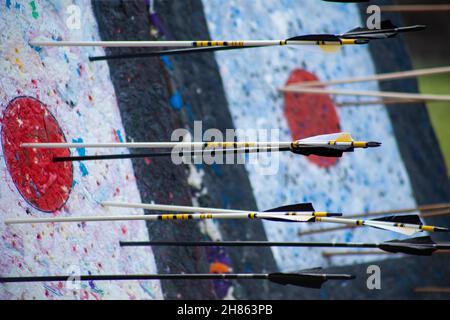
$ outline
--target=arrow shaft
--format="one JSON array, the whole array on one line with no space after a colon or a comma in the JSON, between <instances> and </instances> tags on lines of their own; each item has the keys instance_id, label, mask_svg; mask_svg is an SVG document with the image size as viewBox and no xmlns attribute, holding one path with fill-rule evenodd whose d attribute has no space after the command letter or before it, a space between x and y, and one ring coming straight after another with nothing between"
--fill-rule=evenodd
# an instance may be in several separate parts
<instances>
[{"instance_id":1,"label":"arrow shaft","mask_svg":"<svg viewBox=\"0 0 450 320\"><path fill-rule=\"evenodd\" d=\"M407 234L413 234L413 231L445 231L444 228L438 228L431 226L421 225L402 223L396 223L384 221L366 220L349 219L345 218L323 217L317 217L316 220L318 222L325 222L341 224L357 226L363 225L368 226L382 228L391 228L389 229L395 228L398 230L403 230Z\"/></svg>"},{"instance_id":2,"label":"arrow shaft","mask_svg":"<svg viewBox=\"0 0 450 320\"><path fill-rule=\"evenodd\" d=\"M384 92L374 91L357 90L335 89L326 89L311 87L301 87L298 86L294 87L286 87L280 88L280 91L287 92L317 94L349 95L352 96L365 96L387 98L392 98L412 100L423 101L450 101L450 95L419 94L417 93L391 92L383 91Z\"/></svg>"},{"instance_id":3,"label":"arrow shaft","mask_svg":"<svg viewBox=\"0 0 450 320\"><path fill-rule=\"evenodd\" d=\"M276 215L284 216L282 215L303 216L325 216L329 213L324 212L312 211L278 211L270 212L252 211L244 210L226 209L218 208L198 207L184 206L142 203L131 203L107 201L102 203L103 206L110 207L131 208L144 209L154 211L160 211L177 212L192 213L213 214L213 217L218 217L218 214L224 214L228 217L234 215L256 215L261 218ZM332 214L336 216L336 213Z\"/></svg>"},{"instance_id":4,"label":"arrow shaft","mask_svg":"<svg viewBox=\"0 0 450 320\"><path fill-rule=\"evenodd\" d=\"M434 244L434 248L436 248L436 250L450 250L450 243L437 243L439 244Z\"/></svg>"},{"instance_id":5,"label":"arrow shaft","mask_svg":"<svg viewBox=\"0 0 450 320\"><path fill-rule=\"evenodd\" d=\"M89 57L89 61L113 60L114 59L127 59L140 58L160 56L165 55L163 56L183 54L202 53L216 51L223 51L240 49L253 48L258 48L256 47L248 46L246 47L208 47L188 48L176 49L158 50L150 52L143 53L139 53L119 54L115 55L93 56Z\"/></svg>"},{"instance_id":6,"label":"arrow shaft","mask_svg":"<svg viewBox=\"0 0 450 320\"><path fill-rule=\"evenodd\" d=\"M344 248L369 248L385 250L389 245L397 247L399 253L404 253L415 254L410 251L401 252L401 247L408 251L408 248L427 250L450 250L450 243L422 243L422 244L411 242L410 244L402 242L398 242L372 243L363 243L349 242L345 243L339 242L334 243L332 242L282 242L260 241L175 241L121 241L120 246L124 247L147 246L164 246L187 247L260 247L299 247ZM359 254L358 250L355 254Z\"/></svg>"},{"instance_id":7,"label":"arrow shaft","mask_svg":"<svg viewBox=\"0 0 450 320\"><path fill-rule=\"evenodd\" d=\"M100 281L123 280L205 280L228 279L267 279L269 274L143 274L137 275L81 275L80 276L74 275L39 276L21 277L0 277L0 283L29 282L41 282L64 281L72 281L76 280L85 281Z\"/></svg>"},{"instance_id":8,"label":"arrow shaft","mask_svg":"<svg viewBox=\"0 0 450 320\"><path fill-rule=\"evenodd\" d=\"M380 6L381 12L418 12L422 13L427 12L439 12L450 11L450 4L429 4L423 5L419 4L417 5L414 4L410 5L388 5Z\"/></svg>"},{"instance_id":9,"label":"arrow shaft","mask_svg":"<svg viewBox=\"0 0 450 320\"><path fill-rule=\"evenodd\" d=\"M197 213L201 212L206 213L228 213L226 214L235 213L252 213L257 211L236 210L228 209L215 208L201 207L181 206L173 205L153 204L141 203L129 203L119 202L107 201L102 203L102 205L108 207L133 208L138 208L150 210L155 211L182 212L191 213Z\"/></svg>"},{"instance_id":10,"label":"arrow shaft","mask_svg":"<svg viewBox=\"0 0 450 320\"><path fill-rule=\"evenodd\" d=\"M176 150L164 152L141 153L121 154L94 155L88 156L79 156L57 157L53 158L53 162L78 161L103 160L128 159L142 158L151 157L166 157L176 155L182 156L186 156L191 155L191 156L208 154L213 154L220 155L222 152L224 155L235 154L243 154L267 152L275 152L290 151L290 148L240 148L236 149L232 148L226 149L215 149L191 150L187 150L185 149L176 151Z\"/></svg>"},{"instance_id":11,"label":"arrow shaft","mask_svg":"<svg viewBox=\"0 0 450 320\"><path fill-rule=\"evenodd\" d=\"M149 221L172 220L192 220L219 219L275 219L292 218L292 215L289 216L284 213L256 213L244 212L246 213L193 213L163 214L141 215L125 215L103 216L89 216L67 217L35 218L8 219L4 221L6 225L17 224L50 223L77 222L90 222L113 221L131 221L136 220ZM301 216L305 220L314 219L313 215L309 213L300 212L294 215L299 217L297 222L301 222Z\"/></svg>"},{"instance_id":12,"label":"arrow shaft","mask_svg":"<svg viewBox=\"0 0 450 320\"><path fill-rule=\"evenodd\" d=\"M208 247L214 246L225 247L245 247L249 246L254 247L265 247L269 246L278 247L334 247L338 248L342 247L359 248L378 248L380 244L372 243L343 243L299 242L280 242L258 241L176 241L178 242L170 241L128 241L126 242L120 242L120 246L167 246Z\"/></svg>"},{"instance_id":13,"label":"arrow shaft","mask_svg":"<svg viewBox=\"0 0 450 320\"><path fill-rule=\"evenodd\" d=\"M44 148L48 149L53 148L134 148L157 149L174 149L178 151L197 149L201 152L205 147L213 150L216 148L222 149L249 148L254 148L258 147L267 148L289 148L293 142L122 142L120 143L22 143L20 147L27 148ZM319 143L314 143L310 146L315 146Z\"/></svg>"},{"instance_id":14,"label":"arrow shaft","mask_svg":"<svg viewBox=\"0 0 450 320\"><path fill-rule=\"evenodd\" d=\"M16 277L0 277L0 283L14 283L37 282L68 281L109 281L132 280L226 280L241 279L268 280L280 284L290 284L298 286L316 288L320 288L322 283L328 280L351 280L356 277L348 274L331 274L309 273L293 273L251 274L243 274L239 273L231 274L224 274L145 274L123 275L79 275L36 276Z\"/></svg>"},{"instance_id":15,"label":"arrow shaft","mask_svg":"<svg viewBox=\"0 0 450 320\"><path fill-rule=\"evenodd\" d=\"M325 217L319 219L323 222L327 222L340 224L353 225L357 226L360 225L365 225L369 223L375 222L377 224L389 226L394 224L391 222L380 221L366 220L351 219L345 218L331 218ZM415 228L417 227L417 225L403 224L404 227L408 227Z\"/></svg>"},{"instance_id":16,"label":"arrow shaft","mask_svg":"<svg viewBox=\"0 0 450 320\"><path fill-rule=\"evenodd\" d=\"M338 45L355 44L351 41L343 41L342 43L338 41L321 41L319 42L315 40L227 40L229 41L221 40L185 41L39 41L30 41L30 45L41 47L60 47L64 46L73 47L149 47L162 48L160 47L177 48L192 47L196 48L203 47L263 47L269 46L298 45Z\"/></svg>"},{"instance_id":17,"label":"arrow shaft","mask_svg":"<svg viewBox=\"0 0 450 320\"><path fill-rule=\"evenodd\" d=\"M224 46L235 47L260 46L271 46L280 45L280 40L249 40L245 41L239 40L232 40L230 41L33 41L29 43L34 46L66 46L89 47L95 46L106 47L176 47L220 47Z\"/></svg>"},{"instance_id":18,"label":"arrow shaft","mask_svg":"<svg viewBox=\"0 0 450 320\"><path fill-rule=\"evenodd\" d=\"M364 82L373 81L377 81L396 80L408 78L421 76L425 76L450 72L450 66L443 66L445 67L440 67L421 69L412 70L397 72L389 73L385 73L373 75L341 79L326 81L308 81L297 83L292 84L286 87L290 88L299 87L324 86L352 83Z\"/></svg>"}]
</instances>

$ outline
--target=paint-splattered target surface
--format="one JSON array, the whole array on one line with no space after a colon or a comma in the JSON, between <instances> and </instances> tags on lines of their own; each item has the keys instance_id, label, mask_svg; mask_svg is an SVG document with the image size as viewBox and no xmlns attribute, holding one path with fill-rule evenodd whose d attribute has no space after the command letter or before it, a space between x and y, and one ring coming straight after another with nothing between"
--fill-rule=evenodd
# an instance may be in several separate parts
<instances>
[{"instance_id":1,"label":"paint-splattered target surface","mask_svg":"<svg viewBox=\"0 0 450 320\"><path fill-rule=\"evenodd\" d=\"M293 140L300 139L322 134L340 132L339 118L333 102L329 95L306 94L302 94L286 92L284 95L284 111L291 133ZM290 75L286 85L319 80L316 75L305 70L299 69L295 69ZM328 167L334 165L338 159L334 158L320 157L313 155L307 158L312 162L321 167Z\"/></svg>"},{"instance_id":2,"label":"paint-splattered target surface","mask_svg":"<svg viewBox=\"0 0 450 320\"><path fill-rule=\"evenodd\" d=\"M68 199L73 181L73 168L71 162L53 162L54 157L69 156L71 152L67 149L37 149L20 147L22 143L31 142L66 142L65 136L56 120L43 103L36 99L29 97L17 97L9 103L3 117L2 138L2 144L4 155L8 170L17 189L27 202L37 209L47 212L53 212L61 208Z\"/></svg>"},{"instance_id":3,"label":"paint-splattered target surface","mask_svg":"<svg viewBox=\"0 0 450 320\"><path fill-rule=\"evenodd\" d=\"M105 55L103 48L86 48L82 50L66 48L50 49L30 47L29 42L33 39L100 39L90 0L77 3L82 9L83 22L79 30L70 30L66 25L68 3L57 1L34 1L34 10L28 1L17 0L9 2L0 1L0 42L2 46L0 53L0 111L2 119L3 142L0 146L0 273L5 276L72 274L141 274L157 272L152 248L120 250L119 241L138 239L149 240L145 221L125 221L113 223L8 225L3 222L10 219L43 218L56 215L61 216L113 215L120 213L114 209L101 206L102 201L142 202L130 160L73 163L73 180L71 167L50 162L54 155L69 155L67 150L40 150L34 155L32 150L23 151L19 146L21 142L64 141L64 134L68 142L86 141L90 142L109 141L126 136L107 64L89 64L88 55ZM156 281L81 282L78 291L57 282L41 282L22 284L0 284L0 299L163 299L160 282ZM143 214L143 210L129 210L127 214ZM28 102L18 97L33 97ZM84 149L77 149L75 154L83 154ZM41 210L51 211L58 208L53 214ZM105 149L106 154L114 151ZM31 196L25 191L30 188Z\"/></svg>"}]
</instances>

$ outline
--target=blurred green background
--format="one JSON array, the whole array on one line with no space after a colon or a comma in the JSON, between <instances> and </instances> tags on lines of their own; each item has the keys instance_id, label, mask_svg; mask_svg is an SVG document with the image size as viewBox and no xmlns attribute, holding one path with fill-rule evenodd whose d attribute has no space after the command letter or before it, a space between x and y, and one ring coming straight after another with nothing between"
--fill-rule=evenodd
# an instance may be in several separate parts
<instances>
[{"instance_id":1,"label":"blurred green background","mask_svg":"<svg viewBox=\"0 0 450 320\"><path fill-rule=\"evenodd\" d=\"M444 12L423 12L417 13L405 12L401 14L405 25L422 24L427 25L427 29L421 32L412 33L405 36L412 61L415 69L450 65L450 11ZM439 141L441 150L446 162L448 176L450 172L450 102L428 102L427 107L436 135ZM441 94L450 95L450 74L418 77L420 93ZM449 0L397 0L396 4L450 4Z\"/></svg>"}]
</instances>

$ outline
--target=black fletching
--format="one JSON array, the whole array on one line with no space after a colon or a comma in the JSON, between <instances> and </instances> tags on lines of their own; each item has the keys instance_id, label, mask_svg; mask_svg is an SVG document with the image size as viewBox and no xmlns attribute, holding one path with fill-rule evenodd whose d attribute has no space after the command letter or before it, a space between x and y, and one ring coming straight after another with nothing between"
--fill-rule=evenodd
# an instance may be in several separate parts
<instances>
[{"instance_id":1,"label":"black fletching","mask_svg":"<svg viewBox=\"0 0 450 320\"><path fill-rule=\"evenodd\" d=\"M393 24L390 20L383 20L380 24L381 29L394 29L398 28L397 26Z\"/></svg>"},{"instance_id":2,"label":"black fletching","mask_svg":"<svg viewBox=\"0 0 450 320\"><path fill-rule=\"evenodd\" d=\"M327 148L313 147L299 147L301 148L291 149L291 153L292 152L296 154L306 155L304 156L314 155L326 157L342 157L344 151L340 150ZM348 152L352 152L355 150L352 148L351 148L344 150Z\"/></svg>"},{"instance_id":3,"label":"black fletching","mask_svg":"<svg viewBox=\"0 0 450 320\"><path fill-rule=\"evenodd\" d=\"M410 224L422 225L423 224L419 216L417 215L397 215L393 216L389 216L373 219L371 220L376 221L381 221L397 223Z\"/></svg>"},{"instance_id":4,"label":"black fletching","mask_svg":"<svg viewBox=\"0 0 450 320\"><path fill-rule=\"evenodd\" d=\"M419 237L401 240L393 240L382 243L379 247L382 250L393 253L402 253L421 256L430 256L438 249L435 247L436 243L428 236Z\"/></svg>"},{"instance_id":5,"label":"black fletching","mask_svg":"<svg viewBox=\"0 0 450 320\"><path fill-rule=\"evenodd\" d=\"M286 274L280 273L273 273L268 275L268 280L275 283L283 285L291 285L304 287L311 288L320 289L327 279L324 275L318 274L306 274L284 273Z\"/></svg>"},{"instance_id":6,"label":"black fletching","mask_svg":"<svg viewBox=\"0 0 450 320\"><path fill-rule=\"evenodd\" d=\"M263 211L266 212L289 212L296 211L311 212L315 211L314 207L313 207L312 203L299 203L297 204L287 205L274 208Z\"/></svg>"},{"instance_id":7,"label":"black fletching","mask_svg":"<svg viewBox=\"0 0 450 320\"><path fill-rule=\"evenodd\" d=\"M331 34L313 34L309 35L305 35L293 37L286 39L288 41L322 41L333 42L337 42L341 43L340 38L335 35Z\"/></svg>"},{"instance_id":8,"label":"black fletching","mask_svg":"<svg viewBox=\"0 0 450 320\"><path fill-rule=\"evenodd\" d=\"M355 276L346 274L337 274L305 273L273 273L268 275L268 280L275 283L285 285L291 285L304 287L311 288L320 289L324 283L328 280L351 280L355 278Z\"/></svg>"},{"instance_id":9,"label":"black fletching","mask_svg":"<svg viewBox=\"0 0 450 320\"><path fill-rule=\"evenodd\" d=\"M405 239L401 240L392 240L387 242L413 243L411 244L421 244L434 245L436 244L432 239L430 236L421 236L423 237L418 237Z\"/></svg>"},{"instance_id":10,"label":"black fletching","mask_svg":"<svg viewBox=\"0 0 450 320\"><path fill-rule=\"evenodd\" d=\"M344 33L341 37L346 38L353 38L374 39L387 38L395 36L398 32L398 28L389 20L385 20L380 23L380 29L371 29L358 27L348 31L348 32Z\"/></svg>"}]
</instances>

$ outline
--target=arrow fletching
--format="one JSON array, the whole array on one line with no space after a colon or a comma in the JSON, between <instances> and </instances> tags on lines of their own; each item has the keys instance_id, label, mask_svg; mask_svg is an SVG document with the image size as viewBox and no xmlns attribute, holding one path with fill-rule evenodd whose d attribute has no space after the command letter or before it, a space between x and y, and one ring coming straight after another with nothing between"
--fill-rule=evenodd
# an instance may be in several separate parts
<instances>
[{"instance_id":1,"label":"arrow fletching","mask_svg":"<svg viewBox=\"0 0 450 320\"><path fill-rule=\"evenodd\" d=\"M428 235L423 237L419 237L402 240L395 240L387 241L379 245L379 248L387 252L396 253L401 253L415 255L424 256L428 256L432 255L435 251L439 249L434 241Z\"/></svg>"},{"instance_id":2,"label":"arrow fletching","mask_svg":"<svg viewBox=\"0 0 450 320\"><path fill-rule=\"evenodd\" d=\"M419 215L398 215L396 216L389 216L368 220L364 222L364 224L370 226L381 229L393 231L402 234L410 236L422 231L439 232L448 232L448 228L439 227L424 225Z\"/></svg>"},{"instance_id":3,"label":"arrow fletching","mask_svg":"<svg viewBox=\"0 0 450 320\"><path fill-rule=\"evenodd\" d=\"M272 221L283 222L314 222L316 218L314 216L300 215L279 215L273 214L275 215L265 215L263 216L259 215L257 216L261 219Z\"/></svg>"},{"instance_id":4,"label":"arrow fletching","mask_svg":"<svg viewBox=\"0 0 450 320\"><path fill-rule=\"evenodd\" d=\"M315 210L312 204L313 203L297 203L299 204L286 205L266 210L263 212L290 212L295 211L306 212L314 212Z\"/></svg>"},{"instance_id":5,"label":"arrow fletching","mask_svg":"<svg viewBox=\"0 0 450 320\"><path fill-rule=\"evenodd\" d=\"M346 274L338 274L304 273L272 273L268 275L268 280L275 283L283 285L291 285L309 288L320 289L325 282L329 280L350 280L355 279L355 276Z\"/></svg>"},{"instance_id":6,"label":"arrow fletching","mask_svg":"<svg viewBox=\"0 0 450 320\"><path fill-rule=\"evenodd\" d=\"M209 247L213 246L220 247L242 247L246 246L251 247L325 247L340 248L344 247L349 248L377 248L384 251L392 253L397 253L422 256L430 256L437 250L450 250L450 243L436 243L428 236L422 236L424 237L409 238L402 240L392 240L380 243L376 243L328 242L283 242L261 241L173 241L121 241L119 245L123 247L134 246L190 246ZM312 268L314 269L302 270L302 273L309 272L318 272L322 268Z\"/></svg>"},{"instance_id":7,"label":"arrow fletching","mask_svg":"<svg viewBox=\"0 0 450 320\"><path fill-rule=\"evenodd\" d=\"M382 39L394 37L399 33L424 30L427 26L419 25L403 27L398 27L393 24L390 20L383 20L380 25L380 29L371 29L359 27L351 30L341 35L340 34L340 38L347 39L357 39L364 40L368 41L376 39Z\"/></svg>"},{"instance_id":8,"label":"arrow fletching","mask_svg":"<svg viewBox=\"0 0 450 320\"><path fill-rule=\"evenodd\" d=\"M422 225L423 223L419 215L411 214L413 215L395 215L387 216L379 218L372 219L372 221L382 221L395 223L410 224Z\"/></svg>"},{"instance_id":9,"label":"arrow fletching","mask_svg":"<svg viewBox=\"0 0 450 320\"><path fill-rule=\"evenodd\" d=\"M297 203L299 204L286 205L270 209L263 211L264 212L293 212L291 213L298 212L311 212L312 216L298 215L293 214L291 215L279 215L271 217L266 215L264 215L263 219L273 221L298 222L314 222L316 213L312 203ZM342 213L328 213L327 211L326 216L329 217L338 216L342 216Z\"/></svg>"},{"instance_id":10,"label":"arrow fletching","mask_svg":"<svg viewBox=\"0 0 450 320\"><path fill-rule=\"evenodd\" d=\"M342 43L341 42L340 38L338 36L331 34L308 34L310 35L305 35L297 36L286 39L289 45L289 41L309 41L328 42L335 42L338 44Z\"/></svg>"},{"instance_id":11,"label":"arrow fletching","mask_svg":"<svg viewBox=\"0 0 450 320\"><path fill-rule=\"evenodd\" d=\"M400 226L391 225L381 224L375 221L366 221L364 225L372 227L379 229L390 231L391 231L409 236L411 236L421 231L421 230L414 228L398 227Z\"/></svg>"},{"instance_id":12,"label":"arrow fletching","mask_svg":"<svg viewBox=\"0 0 450 320\"><path fill-rule=\"evenodd\" d=\"M349 132L342 132L338 133L319 135L299 140L292 143L291 147L291 151L296 154L300 154L308 156L310 155L314 155L326 157L342 157L343 152L353 152L355 148L367 148L378 147L382 144L378 142L355 141Z\"/></svg>"}]
</instances>

